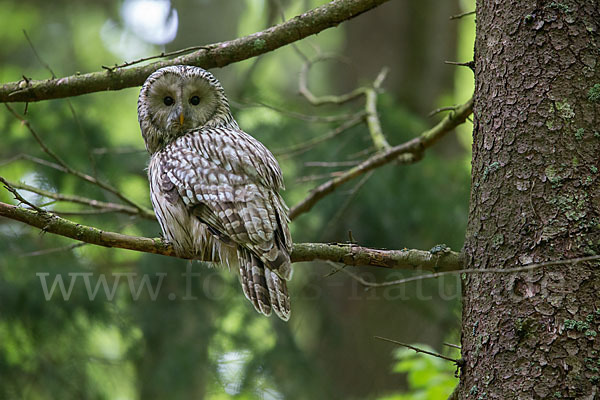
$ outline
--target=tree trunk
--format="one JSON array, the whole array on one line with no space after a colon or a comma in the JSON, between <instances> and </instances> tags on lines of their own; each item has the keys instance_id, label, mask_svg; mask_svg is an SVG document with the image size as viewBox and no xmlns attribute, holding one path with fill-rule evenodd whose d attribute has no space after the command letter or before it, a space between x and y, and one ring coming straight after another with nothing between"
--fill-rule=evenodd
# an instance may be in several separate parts
<instances>
[{"instance_id":1,"label":"tree trunk","mask_svg":"<svg viewBox=\"0 0 600 400\"><path fill-rule=\"evenodd\" d=\"M475 54L475 74L476 84L471 203L465 249L468 269L506 268L552 260L572 258L600 253L600 202L598 156L600 148L600 73L599 52L600 8L596 0L543 1L523 0L488 1L478 0ZM458 396L463 399L595 398L600 380L600 336L600 285L598 261L541 268L525 273L494 273L467 274L464 278L462 345L463 364Z\"/></svg>"}]
</instances>

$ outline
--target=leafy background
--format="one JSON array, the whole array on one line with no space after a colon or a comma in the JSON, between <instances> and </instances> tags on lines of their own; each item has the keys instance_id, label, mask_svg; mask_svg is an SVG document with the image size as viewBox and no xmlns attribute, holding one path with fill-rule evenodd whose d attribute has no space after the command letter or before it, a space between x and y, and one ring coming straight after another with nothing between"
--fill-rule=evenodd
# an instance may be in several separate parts
<instances>
[{"instance_id":1,"label":"leafy background","mask_svg":"<svg viewBox=\"0 0 600 400\"><path fill-rule=\"evenodd\" d=\"M297 263L290 287L294 311L288 324L256 314L244 297L234 274L198 263L87 245L74 247L70 240L43 233L4 218L0 222L0 399L144 399L231 398L300 399L304 398L429 399L446 398L456 383L453 363L417 354L374 339L376 335L427 346L458 358L441 344L445 341L459 343L460 287L455 277L366 292L357 282L321 263ZM474 1L393 1L352 21L266 55L212 71L223 82L240 125L277 153L333 130L340 122L323 122L323 116L351 116L363 109L362 99L342 106L311 107L298 93L298 75L304 59L299 55L336 54L335 60L316 64L310 72L310 86L315 94L338 94L372 82L383 65L391 68L379 99L379 113L388 141L395 145L411 138L440 119L427 114L435 108L464 102L472 95L472 75L468 69L444 65L445 60L469 61L472 57L474 26L473 16L450 22L449 16L474 9ZM257 31L280 21L280 10L288 18L326 2L322 0L161 0L167 14L155 16L128 11L128 7L156 7L141 0L59 1L0 1L0 81L51 78L35 51L58 77L100 70L102 66L187 47L227 40ZM460 250L466 225L470 176L470 123L440 141L416 166L384 166L358 185L360 179L341 188L291 224L295 242L347 241L350 232L360 244L373 247L429 249L441 243ZM150 207L145 169L147 158L135 113L139 87L124 90L28 104L27 117L46 143L77 169L106 180L135 201ZM0 112L0 176L53 191L115 202L115 197L74 177L24 160L7 162L23 153L47 159L24 126L8 112ZM344 168L307 167L306 162L356 161L373 151L364 123L295 157L279 156L288 188L283 195L291 206L323 179L305 180ZM39 274L46 274L49 286L57 275L67 283L74 273L88 273L93 287L103 275L112 283L116 273L136 274L135 286L145 277L154 286L166 274L155 300L145 291L135 300L124 277L111 300L101 292L91 301L81 279L74 284L68 302L57 292L46 301ZM118 214L66 216L78 222L128 234L158 237L158 223ZM55 211L83 211L85 207L55 203L44 197L22 192L29 200ZM359 268L365 279L397 279L411 273ZM181 274L188 268L201 275L188 286ZM16 203L8 192L1 190L0 201ZM26 105L18 103L15 109L23 114ZM195 300L184 299L191 289Z\"/></svg>"}]
</instances>

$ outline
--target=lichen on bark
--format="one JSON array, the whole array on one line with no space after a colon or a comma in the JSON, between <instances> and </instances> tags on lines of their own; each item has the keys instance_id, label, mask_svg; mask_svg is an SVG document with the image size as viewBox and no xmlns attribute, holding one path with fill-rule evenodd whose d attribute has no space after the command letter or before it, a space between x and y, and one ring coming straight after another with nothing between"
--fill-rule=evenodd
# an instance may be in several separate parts
<instances>
[{"instance_id":1,"label":"lichen on bark","mask_svg":"<svg viewBox=\"0 0 600 400\"><path fill-rule=\"evenodd\" d=\"M590 90L600 79L597 61L599 52L600 9L597 2L585 0L562 2L512 0L497 2L478 0L477 5L477 25L475 55L475 90L472 188L469 221L465 247L465 263L470 268L508 268L524 264L600 253L600 197L598 168L600 112L600 105L590 99ZM458 398L471 399L591 398L598 395L600 343L597 338L600 316L597 312L600 307L598 262L574 265L564 265L518 274L466 274L464 281L462 348L464 362Z\"/></svg>"}]
</instances>

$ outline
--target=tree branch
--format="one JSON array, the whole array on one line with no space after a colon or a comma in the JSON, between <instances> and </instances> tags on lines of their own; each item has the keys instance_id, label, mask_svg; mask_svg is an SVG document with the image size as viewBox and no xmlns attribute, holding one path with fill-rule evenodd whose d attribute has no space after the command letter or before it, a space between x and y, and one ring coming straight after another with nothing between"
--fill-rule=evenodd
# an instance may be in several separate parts
<instances>
[{"instance_id":1,"label":"tree branch","mask_svg":"<svg viewBox=\"0 0 600 400\"><path fill-rule=\"evenodd\" d=\"M38 133L33 128L29 121L15 111L7 104L5 104L6 107L13 116L19 120L28 129L43 151L57 162L57 164L51 163L47 165L51 166L54 165L59 167L58 169L75 176L85 181L95 185L113 194L117 197L136 209L139 214L152 218L154 214L152 211L128 198L113 186L94 177L76 170L69 165L56 153L49 148L43 141Z\"/></svg>"},{"instance_id":2,"label":"tree branch","mask_svg":"<svg viewBox=\"0 0 600 400\"><path fill-rule=\"evenodd\" d=\"M4 187L11 193L12 193L16 201L17 200L18 200L20 204L25 204L32 208L33 209L40 212L44 212L44 210L43 210L34 204L28 201L20 195L16 189L7 181L2 177L0 175L0 183L3 183Z\"/></svg>"},{"instance_id":3,"label":"tree branch","mask_svg":"<svg viewBox=\"0 0 600 400\"><path fill-rule=\"evenodd\" d=\"M308 72L315 63L333 59L338 59L338 56L330 54L322 54L313 59L306 59L302 67L299 75L298 86L299 93L313 106L319 106L327 104L333 104L340 105L346 103L359 97L365 95L365 87L359 87L347 93L339 95L331 95L317 96L312 93L308 87Z\"/></svg>"},{"instance_id":4,"label":"tree branch","mask_svg":"<svg viewBox=\"0 0 600 400\"><path fill-rule=\"evenodd\" d=\"M294 245L292 256L292 261L297 262L319 260L341 263L352 266L361 266L366 265L394 269L406 269L413 270L419 268L436 271L450 271L461 268L462 264L461 253L450 251L438 253L430 251L411 249L396 250L376 249L364 247L351 243L303 243Z\"/></svg>"},{"instance_id":5,"label":"tree branch","mask_svg":"<svg viewBox=\"0 0 600 400\"><path fill-rule=\"evenodd\" d=\"M109 202L105 202L81 196L64 194L54 192L46 190L22 183L6 181L12 188L20 189L59 201L74 203L85 205L92 207L98 210L124 213L126 214L139 216L146 219L156 220L156 217L154 213L150 211L141 211L133 207L116 203ZM4 179L0 175L0 180Z\"/></svg>"},{"instance_id":6,"label":"tree branch","mask_svg":"<svg viewBox=\"0 0 600 400\"><path fill-rule=\"evenodd\" d=\"M322 54L311 60L306 58L300 73L298 85L300 94L312 105L317 106L328 104L342 105L361 96L365 96L365 119L372 140L377 151L383 151L387 150L391 147L387 141L382 129L377 111L377 96L382 84L386 77L389 69L385 66L380 72L374 81L371 86L358 87L350 92L340 95L315 96L308 87L308 73L310 69L315 63L338 58L337 56L329 54Z\"/></svg>"},{"instance_id":7,"label":"tree branch","mask_svg":"<svg viewBox=\"0 0 600 400\"><path fill-rule=\"evenodd\" d=\"M185 64L199 66L208 69L223 66L263 54L340 24L390 0L334 0L330 2L263 31L229 41L209 45L197 51L171 59L133 68L120 68L85 74L38 81L25 79L18 82L7 83L0 87L0 102L31 102L49 99L69 97L93 92L122 89L141 85L148 76L157 69L170 65Z\"/></svg>"},{"instance_id":8,"label":"tree branch","mask_svg":"<svg viewBox=\"0 0 600 400\"><path fill-rule=\"evenodd\" d=\"M315 188L308 196L290 209L289 215L292 220L304 213L309 211L316 203L343 184L369 171L382 166L392 161L396 160L400 156L407 156L399 161L407 163L417 159L423 151L431 146L447 133L465 121L468 116L472 113L473 105L473 97L471 99L448 114L445 118L432 128L424 132L419 136L403 144L392 147L385 151L379 152L372 156L355 167Z\"/></svg>"},{"instance_id":9,"label":"tree branch","mask_svg":"<svg viewBox=\"0 0 600 400\"><path fill-rule=\"evenodd\" d=\"M391 147L386 139L382 129L377 110L377 97L380 87L388 72L388 68L384 67L379 74L374 82L372 87L365 88L365 95L366 99L365 104L365 108L367 115L366 121L372 140L377 151L383 151L387 150Z\"/></svg>"},{"instance_id":10,"label":"tree branch","mask_svg":"<svg viewBox=\"0 0 600 400\"><path fill-rule=\"evenodd\" d=\"M388 250L367 248L353 244L333 243L329 244L319 243L295 243L291 257L293 262L324 260L355 266L367 265L395 269L425 269L437 271L450 271L462 268L461 254L449 250L441 252L414 250ZM175 252L171 245L162 239L130 236L101 230L93 227L81 225L48 212L40 212L0 202L0 216L19 221L40 229L45 232L56 234L83 242L101 246L126 249L149 253L175 257Z\"/></svg>"}]
</instances>

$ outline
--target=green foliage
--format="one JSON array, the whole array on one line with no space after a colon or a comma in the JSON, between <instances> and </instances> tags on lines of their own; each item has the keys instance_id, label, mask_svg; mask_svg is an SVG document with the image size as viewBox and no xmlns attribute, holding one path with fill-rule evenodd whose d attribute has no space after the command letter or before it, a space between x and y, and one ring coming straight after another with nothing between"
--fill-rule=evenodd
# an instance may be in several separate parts
<instances>
[{"instance_id":1,"label":"green foliage","mask_svg":"<svg viewBox=\"0 0 600 400\"><path fill-rule=\"evenodd\" d=\"M394 352L394 356L398 361L393 368L393 373L405 374L410 392L387 395L378 399L380 400L446 400L452 392L458 383L458 379L454 375L456 368L451 362L422 353L417 353L413 350L404 348L400 348ZM428 345L416 344L413 346L429 351L434 351Z\"/></svg>"},{"instance_id":2,"label":"green foliage","mask_svg":"<svg viewBox=\"0 0 600 400\"><path fill-rule=\"evenodd\" d=\"M576 330L580 332L584 332L583 331L588 329L589 328L589 324L587 322L574 320L566 319L563 325L565 329L570 330Z\"/></svg>"},{"instance_id":3,"label":"green foliage","mask_svg":"<svg viewBox=\"0 0 600 400\"><path fill-rule=\"evenodd\" d=\"M588 92L588 97L589 101L594 102L600 102L600 83L597 83L591 87Z\"/></svg>"},{"instance_id":4,"label":"green foliage","mask_svg":"<svg viewBox=\"0 0 600 400\"><path fill-rule=\"evenodd\" d=\"M570 8L565 4L558 2L554 2L554 1L549 4L545 6L545 8L556 9L554 10L559 10L565 13L569 13L570 12Z\"/></svg>"}]
</instances>

